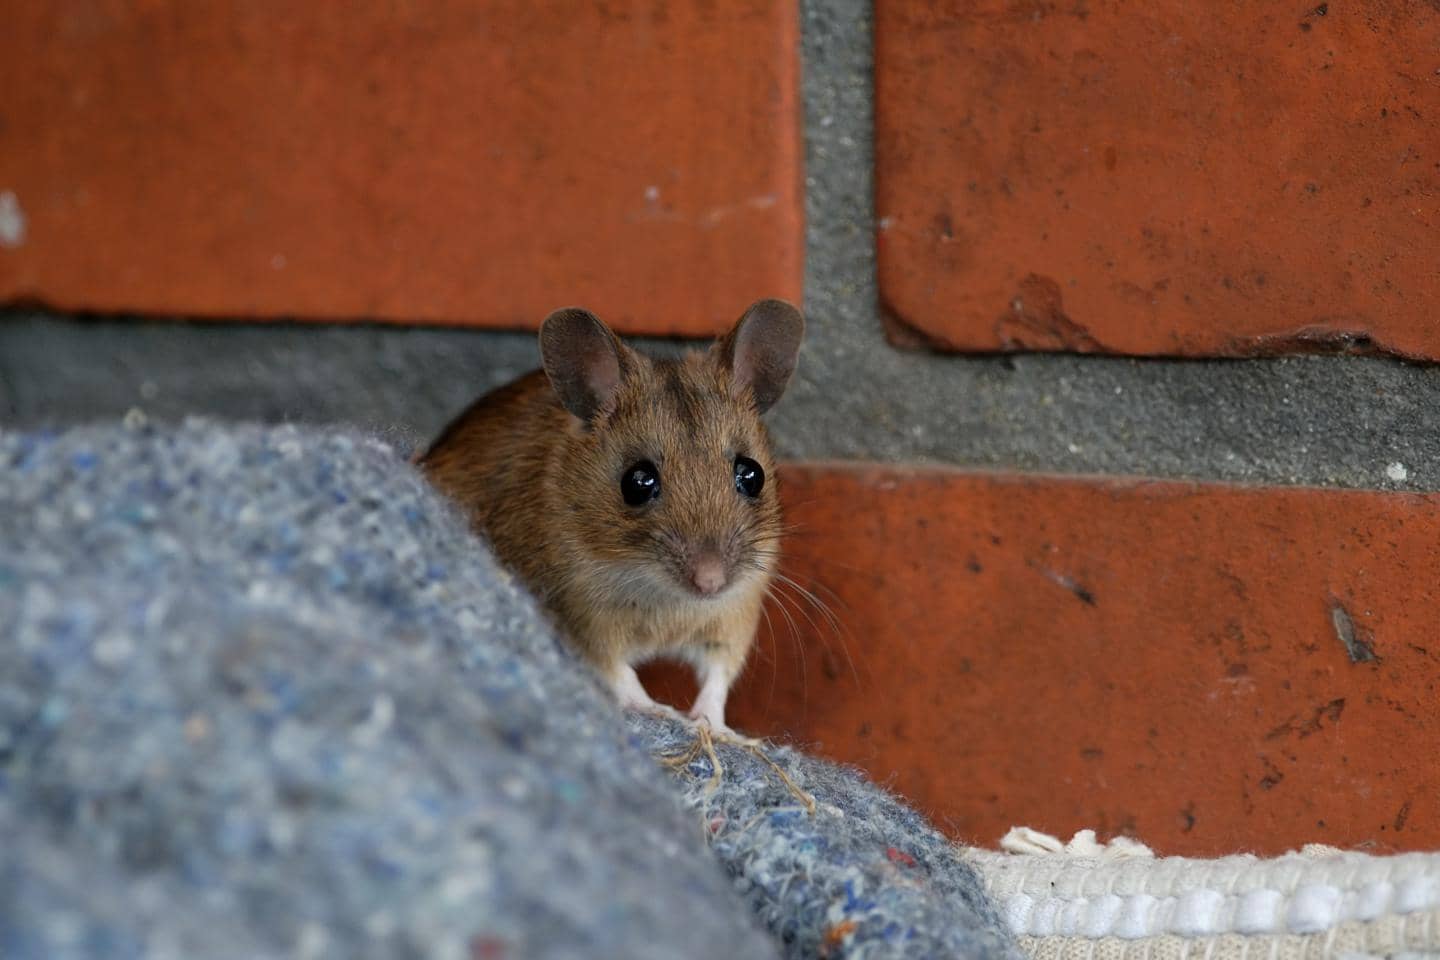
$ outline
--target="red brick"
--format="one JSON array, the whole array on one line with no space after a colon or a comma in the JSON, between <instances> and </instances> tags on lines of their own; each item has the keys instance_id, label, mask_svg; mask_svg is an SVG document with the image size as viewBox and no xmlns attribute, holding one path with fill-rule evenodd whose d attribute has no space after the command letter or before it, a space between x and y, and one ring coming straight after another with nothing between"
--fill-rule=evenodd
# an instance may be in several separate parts
<instances>
[{"instance_id":1,"label":"red brick","mask_svg":"<svg viewBox=\"0 0 1440 960\"><path fill-rule=\"evenodd\" d=\"M1413 357L1440 358L1440 269L1440 55L1440 6L1411 0L1371 0L1325 4L1213 4L1160 0L1137 7L1113 2L913 2L876 0L877 172L880 282L893 340L959 350L1035 349L1156 355L1245 355L1318 350L1382 350Z\"/></svg>"},{"instance_id":2,"label":"red brick","mask_svg":"<svg viewBox=\"0 0 1440 960\"><path fill-rule=\"evenodd\" d=\"M690 6L623 0L385 3L368 0L344 5L158 0L23 1L8 6L0 39L0 190L13 192L29 222L23 244L0 248L0 300L37 300L65 309L253 317L353 318L530 327L555 306L581 302L630 332L701 334L722 329L756 296L800 297L803 241L795 9L777 0Z\"/></svg>"},{"instance_id":3,"label":"red brick","mask_svg":"<svg viewBox=\"0 0 1440 960\"><path fill-rule=\"evenodd\" d=\"M787 543L789 574L827 603L842 626L837 632L793 594L786 599L794 637L780 608L732 702L730 722L749 732L791 736L831 757L859 765L917 803L956 837L991 845L1013 824L1067 836L1081 828L1134 835L1168 854L1218 855L1243 849L1274 854L1310 841L1387 850L1440 847L1440 638L1440 496L984 474L932 469L813 465L786 467L782 477L789 519L801 532ZM1352 636L1353 658L1340 634Z\"/></svg>"}]
</instances>

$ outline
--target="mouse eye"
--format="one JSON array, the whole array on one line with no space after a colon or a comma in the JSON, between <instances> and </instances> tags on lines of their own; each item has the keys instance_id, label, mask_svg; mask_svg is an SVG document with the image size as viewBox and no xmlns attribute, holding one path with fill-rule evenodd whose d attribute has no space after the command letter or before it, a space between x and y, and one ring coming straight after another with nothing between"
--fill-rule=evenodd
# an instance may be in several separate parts
<instances>
[{"instance_id":1,"label":"mouse eye","mask_svg":"<svg viewBox=\"0 0 1440 960\"><path fill-rule=\"evenodd\" d=\"M633 464L627 468L621 479L620 485L623 498L628 506L641 506L658 497L660 490L658 470L654 464L646 459Z\"/></svg>"},{"instance_id":2,"label":"mouse eye","mask_svg":"<svg viewBox=\"0 0 1440 960\"><path fill-rule=\"evenodd\" d=\"M765 477L763 469L756 461L745 457L737 457L734 463L734 476L736 489L745 496L752 499L758 496L763 488Z\"/></svg>"}]
</instances>

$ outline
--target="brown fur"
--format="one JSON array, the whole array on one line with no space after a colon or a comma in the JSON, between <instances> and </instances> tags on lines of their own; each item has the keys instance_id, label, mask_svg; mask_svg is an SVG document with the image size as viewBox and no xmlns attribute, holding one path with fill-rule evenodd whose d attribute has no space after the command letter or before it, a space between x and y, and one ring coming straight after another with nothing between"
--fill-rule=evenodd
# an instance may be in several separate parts
<instances>
[{"instance_id":1,"label":"brown fur","mask_svg":"<svg viewBox=\"0 0 1440 960\"><path fill-rule=\"evenodd\" d=\"M500 560L515 572L554 615L571 645L614 685L624 668L657 655L677 656L694 664L703 677L715 672L726 690L748 655L779 548L781 517L773 454L750 384L737 384L730 349L746 318L708 352L692 352L679 359L648 358L611 339L605 353L619 358L620 382L586 421L566 409L544 370L537 370L482 397L450 424L419 461L434 484L466 510L475 528L487 536ZM640 459L655 463L660 477L661 497L645 507L627 506L620 492L621 474ZM715 597L700 596L688 585L688 563L705 551L718 552L728 573L729 585ZM759 462L767 479L753 501L736 491L733 464L738 455ZM793 367L793 347L780 380L756 385L778 396ZM570 405L589 414L592 409L582 401Z\"/></svg>"}]
</instances>

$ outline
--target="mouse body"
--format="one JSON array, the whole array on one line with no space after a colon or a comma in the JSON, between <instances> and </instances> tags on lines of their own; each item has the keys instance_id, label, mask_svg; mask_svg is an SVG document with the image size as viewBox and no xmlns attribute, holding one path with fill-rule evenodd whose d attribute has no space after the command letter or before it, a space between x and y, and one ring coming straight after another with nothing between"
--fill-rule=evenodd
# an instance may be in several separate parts
<instances>
[{"instance_id":1,"label":"mouse body","mask_svg":"<svg viewBox=\"0 0 1440 960\"><path fill-rule=\"evenodd\" d=\"M417 462L435 486L462 507L473 526L552 614L570 646L592 665L625 708L660 709L644 690L633 668L656 655L687 660L696 670L701 688L690 716L723 731L727 693L748 657L779 554L782 522L771 443L761 417L781 396L795 368L804 325L800 312L781 300L762 300L751 306L728 333L706 349L675 358L648 357L624 344L599 318L577 307L554 312L543 322L539 337L543 367L481 397L447 427Z\"/></svg>"}]
</instances>

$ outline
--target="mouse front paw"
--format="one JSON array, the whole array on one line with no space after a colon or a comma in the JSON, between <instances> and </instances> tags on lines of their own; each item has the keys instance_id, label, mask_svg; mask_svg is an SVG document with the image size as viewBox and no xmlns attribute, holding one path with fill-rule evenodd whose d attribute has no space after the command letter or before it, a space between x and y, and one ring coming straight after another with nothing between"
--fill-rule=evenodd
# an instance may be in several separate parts
<instances>
[{"instance_id":1,"label":"mouse front paw","mask_svg":"<svg viewBox=\"0 0 1440 960\"><path fill-rule=\"evenodd\" d=\"M679 721L683 723L687 722L688 718L678 710L668 705L651 700L646 704L624 705L623 709L629 712L638 712L667 719Z\"/></svg>"},{"instance_id":2,"label":"mouse front paw","mask_svg":"<svg viewBox=\"0 0 1440 960\"><path fill-rule=\"evenodd\" d=\"M686 719L693 724L698 726L702 725L707 726L714 732L728 734L733 732L724 721L723 712L718 712L712 709L705 709L704 705L697 703L686 715Z\"/></svg>"}]
</instances>

